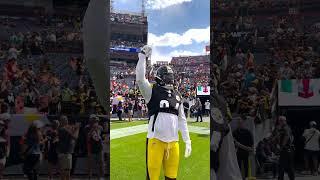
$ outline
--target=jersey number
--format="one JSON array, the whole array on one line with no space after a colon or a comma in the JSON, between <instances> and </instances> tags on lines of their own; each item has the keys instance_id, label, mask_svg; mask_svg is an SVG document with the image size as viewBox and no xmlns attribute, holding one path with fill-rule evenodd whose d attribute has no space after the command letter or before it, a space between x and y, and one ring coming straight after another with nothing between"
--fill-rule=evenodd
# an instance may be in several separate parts
<instances>
[{"instance_id":1,"label":"jersey number","mask_svg":"<svg viewBox=\"0 0 320 180\"><path fill-rule=\"evenodd\" d=\"M170 105L168 101L166 100L161 100L160 103L160 108L169 108ZM179 106L179 103L176 103L175 109L178 110Z\"/></svg>"}]
</instances>

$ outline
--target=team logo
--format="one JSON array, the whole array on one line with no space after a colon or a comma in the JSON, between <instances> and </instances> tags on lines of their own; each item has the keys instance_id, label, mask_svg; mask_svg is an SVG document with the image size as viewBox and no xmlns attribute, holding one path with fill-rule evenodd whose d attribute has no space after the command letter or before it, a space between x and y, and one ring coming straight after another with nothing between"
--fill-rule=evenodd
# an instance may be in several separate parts
<instances>
[{"instance_id":1,"label":"team logo","mask_svg":"<svg viewBox=\"0 0 320 180\"><path fill-rule=\"evenodd\" d=\"M176 100L179 101L182 99L177 95L176 96Z\"/></svg>"}]
</instances>

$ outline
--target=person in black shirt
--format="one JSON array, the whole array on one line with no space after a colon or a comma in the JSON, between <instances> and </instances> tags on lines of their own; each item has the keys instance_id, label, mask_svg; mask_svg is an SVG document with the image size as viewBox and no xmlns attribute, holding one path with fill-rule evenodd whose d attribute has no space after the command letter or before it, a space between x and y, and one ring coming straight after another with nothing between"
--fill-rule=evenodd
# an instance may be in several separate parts
<instances>
[{"instance_id":1,"label":"person in black shirt","mask_svg":"<svg viewBox=\"0 0 320 180\"><path fill-rule=\"evenodd\" d=\"M237 128L233 133L233 135L235 139L235 143L237 150L237 157L239 166L243 173L243 169L245 173L244 180L247 176L248 178L248 163L249 153L253 151L253 144L254 146L253 136L251 132L247 129L244 126L244 122L242 118L239 118L239 123Z\"/></svg>"},{"instance_id":2,"label":"person in black shirt","mask_svg":"<svg viewBox=\"0 0 320 180\"><path fill-rule=\"evenodd\" d=\"M288 175L290 180L294 180L295 178L294 167L293 162L294 164L293 151L293 138L292 133L290 128L287 124L286 117L284 116L280 116L279 119L278 123L278 127L275 133L274 133L278 139L277 143L278 142L277 146L280 147L279 171L279 175L278 180L284 180L284 172L287 172Z\"/></svg>"},{"instance_id":3,"label":"person in black shirt","mask_svg":"<svg viewBox=\"0 0 320 180\"><path fill-rule=\"evenodd\" d=\"M184 97L183 98L183 105L186 118L188 118L189 104L188 100Z\"/></svg>"},{"instance_id":4,"label":"person in black shirt","mask_svg":"<svg viewBox=\"0 0 320 180\"><path fill-rule=\"evenodd\" d=\"M133 104L131 99L129 99L128 106L128 121L131 122L133 117Z\"/></svg>"},{"instance_id":5,"label":"person in black shirt","mask_svg":"<svg viewBox=\"0 0 320 180\"><path fill-rule=\"evenodd\" d=\"M197 98L195 106L197 110L197 116L196 114L197 118L197 121L195 122L199 122L198 119L200 116L200 122L203 122L202 115L202 104L199 98Z\"/></svg>"},{"instance_id":6,"label":"person in black shirt","mask_svg":"<svg viewBox=\"0 0 320 180\"><path fill-rule=\"evenodd\" d=\"M118 114L119 121L123 121L122 120L123 106L122 101L119 101L117 108L117 116Z\"/></svg>"},{"instance_id":7,"label":"person in black shirt","mask_svg":"<svg viewBox=\"0 0 320 180\"><path fill-rule=\"evenodd\" d=\"M56 167L56 170L58 170L58 160L57 145L59 140L58 137L58 132L59 124L60 124L58 120L54 120L52 123L52 125L51 129L48 130L46 134L46 145L48 164L48 173L49 179L53 179L53 171Z\"/></svg>"}]
</instances>

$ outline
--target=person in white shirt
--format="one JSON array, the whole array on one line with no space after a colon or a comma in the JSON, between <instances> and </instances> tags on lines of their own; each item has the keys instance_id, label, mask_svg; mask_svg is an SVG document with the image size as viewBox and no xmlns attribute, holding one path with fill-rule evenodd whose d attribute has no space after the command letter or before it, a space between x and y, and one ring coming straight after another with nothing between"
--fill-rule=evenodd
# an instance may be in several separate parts
<instances>
[{"instance_id":1,"label":"person in white shirt","mask_svg":"<svg viewBox=\"0 0 320 180\"><path fill-rule=\"evenodd\" d=\"M280 78L285 79L291 79L293 77L294 73L294 72L291 67L290 67L288 62L287 61L284 63L284 67L280 70Z\"/></svg>"},{"instance_id":2,"label":"person in white shirt","mask_svg":"<svg viewBox=\"0 0 320 180\"><path fill-rule=\"evenodd\" d=\"M205 103L205 109L206 113L205 111L206 115L208 115L209 117L210 113L210 103L208 99Z\"/></svg>"},{"instance_id":3,"label":"person in white shirt","mask_svg":"<svg viewBox=\"0 0 320 180\"><path fill-rule=\"evenodd\" d=\"M152 85L149 82L146 78L146 64L147 58L151 56L152 49L148 46L144 46L139 54L139 60L136 69L136 81L139 87L141 93L144 98L148 108L149 120L147 138L147 179L152 180L159 180L161 169L163 166L164 175L166 180L174 180L177 178L179 162L179 136L178 131L180 131L186 146L185 151L185 157L189 157L191 154L191 142L190 138L183 106L181 101L182 99L178 92L174 87L174 78L172 69L168 66L162 66L157 70L157 74L155 78L157 83Z\"/></svg>"},{"instance_id":4,"label":"person in white shirt","mask_svg":"<svg viewBox=\"0 0 320 180\"><path fill-rule=\"evenodd\" d=\"M305 159L305 170L309 171L310 170L309 166L310 162L309 160L311 159L312 163L311 174L316 175L318 174L318 162L320 147L319 143L320 135L320 131L316 129L317 123L314 121L309 122L310 128L305 130L303 134L304 139L305 137L306 142L304 147L305 153L304 155Z\"/></svg>"}]
</instances>

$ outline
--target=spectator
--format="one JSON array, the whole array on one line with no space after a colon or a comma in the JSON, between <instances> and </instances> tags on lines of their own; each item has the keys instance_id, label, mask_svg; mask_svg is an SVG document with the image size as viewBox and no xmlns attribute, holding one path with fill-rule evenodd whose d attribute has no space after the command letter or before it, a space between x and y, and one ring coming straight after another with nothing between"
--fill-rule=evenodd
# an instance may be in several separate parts
<instances>
[{"instance_id":1,"label":"spectator","mask_svg":"<svg viewBox=\"0 0 320 180\"><path fill-rule=\"evenodd\" d=\"M251 83L255 80L256 80L256 76L254 72L254 69L252 68L250 68L248 72L245 76L244 88L246 89L252 85Z\"/></svg>"},{"instance_id":2,"label":"spectator","mask_svg":"<svg viewBox=\"0 0 320 180\"><path fill-rule=\"evenodd\" d=\"M238 163L240 168L245 174L243 175L243 179L246 179L248 176L249 155L252 151L253 153L253 147L254 143L253 140L253 136L251 132L244 126L244 120L240 119L239 118L238 126L236 130L234 130L233 135L235 139L235 145L237 149L237 153Z\"/></svg>"},{"instance_id":3,"label":"spectator","mask_svg":"<svg viewBox=\"0 0 320 180\"><path fill-rule=\"evenodd\" d=\"M294 75L294 71L289 67L289 63L287 62L285 62L285 65L283 69L281 70L280 71L280 78L282 79L286 79L290 80L293 76Z\"/></svg>"},{"instance_id":4,"label":"spectator","mask_svg":"<svg viewBox=\"0 0 320 180\"><path fill-rule=\"evenodd\" d=\"M290 180L294 180L295 178L294 164L293 153L293 138L292 133L290 128L287 124L285 116L281 116L279 117L278 126L279 126L276 130L279 138L278 145L280 148L279 170L279 180L283 180L284 178L284 173L287 172Z\"/></svg>"},{"instance_id":5,"label":"spectator","mask_svg":"<svg viewBox=\"0 0 320 180\"><path fill-rule=\"evenodd\" d=\"M256 150L257 152L257 161L259 162L261 170L262 169L264 169L264 163L271 163L272 167L272 172L274 180L275 179L277 175L278 159L278 155L277 157L274 151L273 151L271 138L266 139L266 138L259 142Z\"/></svg>"},{"instance_id":6,"label":"spectator","mask_svg":"<svg viewBox=\"0 0 320 180\"><path fill-rule=\"evenodd\" d=\"M119 121L122 121L122 117L123 109L122 101L119 101L118 105L117 106L117 115L119 119Z\"/></svg>"},{"instance_id":7,"label":"spectator","mask_svg":"<svg viewBox=\"0 0 320 180\"><path fill-rule=\"evenodd\" d=\"M208 116L210 116L210 103L208 99L205 103L205 112L206 110L205 114Z\"/></svg>"},{"instance_id":8,"label":"spectator","mask_svg":"<svg viewBox=\"0 0 320 180\"><path fill-rule=\"evenodd\" d=\"M57 147L59 166L61 171L60 175L61 179L66 180L71 180L70 173L72 166L72 159L73 161L72 155L74 152L76 141L78 137L79 133L80 124L78 122L74 127L73 125L69 125L67 116L61 116L60 121L60 128L58 129L58 133L59 141Z\"/></svg>"},{"instance_id":9,"label":"spectator","mask_svg":"<svg viewBox=\"0 0 320 180\"><path fill-rule=\"evenodd\" d=\"M142 103L141 106L141 117L143 118L147 116L147 107L145 103Z\"/></svg>"},{"instance_id":10,"label":"spectator","mask_svg":"<svg viewBox=\"0 0 320 180\"><path fill-rule=\"evenodd\" d=\"M303 134L303 138L304 137L306 141L305 142L304 151L305 149L305 170L311 172L312 175L317 176L318 174L318 162L320 147L320 132L316 128L317 125L315 121L311 121L310 124L310 128L305 130ZM309 168L309 166L311 163L313 167Z\"/></svg>"},{"instance_id":11,"label":"spectator","mask_svg":"<svg viewBox=\"0 0 320 180\"><path fill-rule=\"evenodd\" d=\"M189 105L189 103L185 97L184 97L182 101L183 102L184 112L187 119L188 119L189 115L188 117Z\"/></svg>"},{"instance_id":12,"label":"spectator","mask_svg":"<svg viewBox=\"0 0 320 180\"><path fill-rule=\"evenodd\" d=\"M92 173L92 169L91 169L94 165L98 165L98 177L99 179L103 177L104 177L104 162L103 147L103 143L102 136L103 130L102 126L99 125L99 119L97 116L93 115L90 116L90 121L92 121L92 125L88 133L88 157L90 160L89 178L91 178Z\"/></svg>"},{"instance_id":13,"label":"spectator","mask_svg":"<svg viewBox=\"0 0 320 180\"><path fill-rule=\"evenodd\" d=\"M197 118L196 122L199 122L198 119L200 116L200 122L203 122L202 115L202 104L199 98L197 98L195 106L196 108L197 114Z\"/></svg>"},{"instance_id":14,"label":"spectator","mask_svg":"<svg viewBox=\"0 0 320 180\"><path fill-rule=\"evenodd\" d=\"M46 136L47 155L48 163L48 175L50 180L53 179L53 169L58 170L58 158L57 147L59 139L58 140L58 135L59 121L55 120L54 120L52 124L51 129L48 130Z\"/></svg>"},{"instance_id":15,"label":"spectator","mask_svg":"<svg viewBox=\"0 0 320 180\"><path fill-rule=\"evenodd\" d=\"M69 102L71 101L71 97L73 94L72 90L71 90L67 84L65 84L62 90L62 94L61 92L62 96L62 102Z\"/></svg>"},{"instance_id":16,"label":"spectator","mask_svg":"<svg viewBox=\"0 0 320 180\"><path fill-rule=\"evenodd\" d=\"M41 155L41 151L40 146L43 142L42 136L39 128L36 123L34 123L30 125L26 134L23 138L22 141L22 147L24 158L23 170L24 172L27 176L29 180L37 180L38 178L38 173L37 166L40 162Z\"/></svg>"},{"instance_id":17,"label":"spectator","mask_svg":"<svg viewBox=\"0 0 320 180\"><path fill-rule=\"evenodd\" d=\"M133 104L131 100L132 99L129 99L128 106L128 121L131 122L133 117Z\"/></svg>"}]
</instances>

